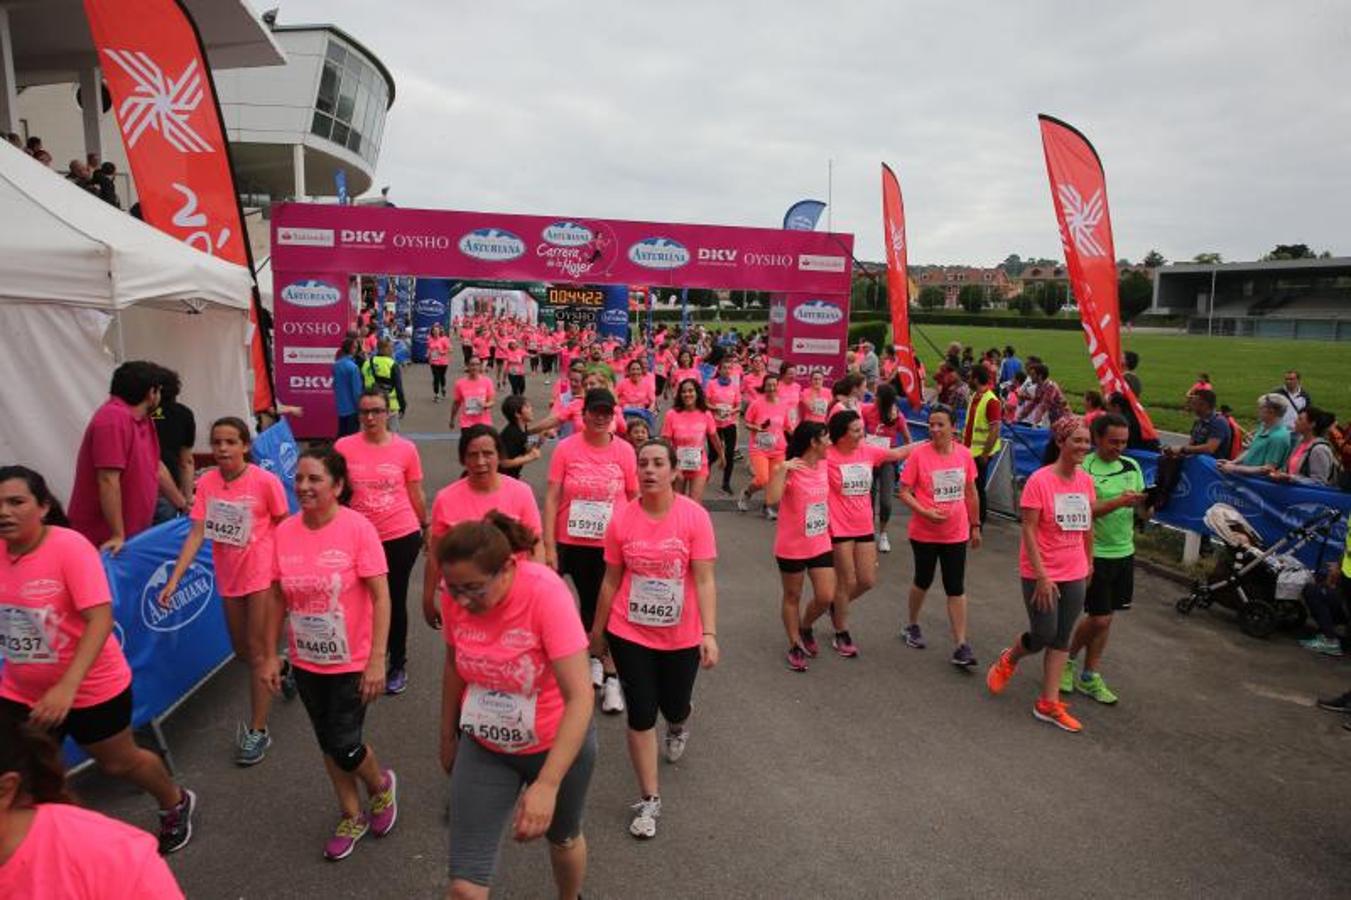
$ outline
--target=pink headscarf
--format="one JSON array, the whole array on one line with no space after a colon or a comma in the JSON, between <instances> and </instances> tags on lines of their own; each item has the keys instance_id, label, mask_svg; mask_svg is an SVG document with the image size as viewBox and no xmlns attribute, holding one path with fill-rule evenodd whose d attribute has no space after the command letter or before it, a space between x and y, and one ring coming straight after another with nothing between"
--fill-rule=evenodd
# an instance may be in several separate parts
<instances>
[{"instance_id":1,"label":"pink headscarf","mask_svg":"<svg viewBox=\"0 0 1351 900\"><path fill-rule=\"evenodd\" d=\"M1072 414L1061 416L1052 426L1053 437L1057 444L1064 444L1075 431L1082 427L1087 427L1083 417Z\"/></svg>"}]
</instances>

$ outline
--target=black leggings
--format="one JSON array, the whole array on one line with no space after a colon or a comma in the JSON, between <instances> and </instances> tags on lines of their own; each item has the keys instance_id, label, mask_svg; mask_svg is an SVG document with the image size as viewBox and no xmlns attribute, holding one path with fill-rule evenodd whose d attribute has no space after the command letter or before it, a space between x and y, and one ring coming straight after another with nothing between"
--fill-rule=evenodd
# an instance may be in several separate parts
<instances>
[{"instance_id":1,"label":"black leggings","mask_svg":"<svg viewBox=\"0 0 1351 900\"><path fill-rule=\"evenodd\" d=\"M629 730L642 732L655 727L658 710L669 724L680 725L690 716L692 692L700 661L699 646L677 650L658 650L623 639L607 631L607 639L624 694Z\"/></svg>"},{"instance_id":2,"label":"black leggings","mask_svg":"<svg viewBox=\"0 0 1351 900\"><path fill-rule=\"evenodd\" d=\"M599 547L558 543L558 558L560 575L571 576L578 595L581 618L585 630L590 633L593 626L599 592L604 578L606 567L603 548Z\"/></svg>"},{"instance_id":3,"label":"black leggings","mask_svg":"<svg viewBox=\"0 0 1351 900\"><path fill-rule=\"evenodd\" d=\"M1068 650L1075 624L1084 607L1086 579L1055 582L1060 595L1050 611L1038 609L1032 600L1036 585L1036 579L1021 578L1022 590L1029 621L1029 629L1021 636L1021 644L1028 653L1036 653L1048 647L1055 650Z\"/></svg>"},{"instance_id":4,"label":"black leggings","mask_svg":"<svg viewBox=\"0 0 1351 900\"><path fill-rule=\"evenodd\" d=\"M464 343L462 346L463 361L466 368L473 355L473 350L472 345L468 343Z\"/></svg>"},{"instance_id":5,"label":"black leggings","mask_svg":"<svg viewBox=\"0 0 1351 900\"><path fill-rule=\"evenodd\" d=\"M511 388L512 395L523 395L525 392L525 376L522 374L508 374L508 378Z\"/></svg>"},{"instance_id":6,"label":"black leggings","mask_svg":"<svg viewBox=\"0 0 1351 900\"><path fill-rule=\"evenodd\" d=\"M941 562L943 584L945 593L949 598L964 595L964 576L967 546L965 542L949 543L926 542L910 539L914 557L914 586L926 592L932 584L937 566Z\"/></svg>"},{"instance_id":7,"label":"black leggings","mask_svg":"<svg viewBox=\"0 0 1351 900\"><path fill-rule=\"evenodd\" d=\"M543 374L552 374L557 357L557 353L546 353L541 356Z\"/></svg>"},{"instance_id":8,"label":"black leggings","mask_svg":"<svg viewBox=\"0 0 1351 900\"><path fill-rule=\"evenodd\" d=\"M977 471L975 482L978 496L979 508L979 522L983 526L986 520L988 508L986 490L986 479L991 459L987 457L981 457L974 460Z\"/></svg>"},{"instance_id":9,"label":"black leggings","mask_svg":"<svg viewBox=\"0 0 1351 900\"><path fill-rule=\"evenodd\" d=\"M411 572L422 546L421 533L416 531L382 543L388 568L388 581L391 611L387 647L387 670L405 669L407 658L407 636L408 628L407 595Z\"/></svg>"},{"instance_id":10,"label":"black leggings","mask_svg":"<svg viewBox=\"0 0 1351 900\"><path fill-rule=\"evenodd\" d=\"M718 434L723 444L724 460L722 487L726 490L730 491L738 431L736 423L717 428Z\"/></svg>"},{"instance_id":11,"label":"black leggings","mask_svg":"<svg viewBox=\"0 0 1351 900\"><path fill-rule=\"evenodd\" d=\"M432 364L431 369L434 394L444 395L446 391L446 374L448 366L444 365Z\"/></svg>"}]
</instances>

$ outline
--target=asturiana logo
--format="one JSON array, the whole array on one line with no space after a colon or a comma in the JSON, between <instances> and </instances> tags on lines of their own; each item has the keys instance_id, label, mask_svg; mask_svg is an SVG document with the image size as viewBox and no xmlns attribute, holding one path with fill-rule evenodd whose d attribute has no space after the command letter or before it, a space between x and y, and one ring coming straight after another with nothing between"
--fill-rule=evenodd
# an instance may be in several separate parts
<instances>
[{"instance_id":1,"label":"asturiana logo","mask_svg":"<svg viewBox=\"0 0 1351 900\"><path fill-rule=\"evenodd\" d=\"M612 326L628 326L628 312L624 309L612 308L603 310L600 317L601 324Z\"/></svg>"},{"instance_id":2,"label":"asturiana logo","mask_svg":"<svg viewBox=\"0 0 1351 900\"><path fill-rule=\"evenodd\" d=\"M628 255L630 261L645 268L666 270L678 268L688 264L690 257L688 250L680 243L669 238L651 237L635 243L629 248Z\"/></svg>"},{"instance_id":3,"label":"asturiana logo","mask_svg":"<svg viewBox=\"0 0 1351 900\"><path fill-rule=\"evenodd\" d=\"M320 281L312 279L287 285L281 292L281 299L294 306L313 308L325 307L338 303L342 298L342 293L336 286Z\"/></svg>"},{"instance_id":4,"label":"asturiana logo","mask_svg":"<svg viewBox=\"0 0 1351 900\"><path fill-rule=\"evenodd\" d=\"M826 301L817 299L809 301L794 309L793 315L796 320L804 324L821 326L835 324L843 318L844 314L840 307Z\"/></svg>"},{"instance_id":5,"label":"asturiana logo","mask_svg":"<svg viewBox=\"0 0 1351 900\"><path fill-rule=\"evenodd\" d=\"M466 234L459 239L458 246L461 252L471 257L492 262L512 260L522 256L526 250L522 240L512 233L501 229L481 228Z\"/></svg>"},{"instance_id":6,"label":"asturiana logo","mask_svg":"<svg viewBox=\"0 0 1351 900\"><path fill-rule=\"evenodd\" d=\"M214 580L211 572L199 563L192 563L169 598L168 606L161 606L158 598L174 567L176 560L166 560L157 567L143 588L140 605L142 621L150 630L158 632L173 632L187 626L207 609L214 591Z\"/></svg>"},{"instance_id":7,"label":"asturiana logo","mask_svg":"<svg viewBox=\"0 0 1351 900\"><path fill-rule=\"evenodd\" d=\"M541 233L545 241L556 246L567 247L576 247L585 245L594 239L594 234L591 229L579 223L570 221L559 221L546 226Z\"/></svg>"},{"instance_id":8,"label":"asturiana logo","mask_svg":"<svg viewBox=\"0 0 1351 900\"><path fill-rule=\"evenodd\" d=\"M418 314L430 317L439 317L444 316L445 310L444 302L435 298L423 298L418 301L415 309Z\"/></svg>"}]
</instances>

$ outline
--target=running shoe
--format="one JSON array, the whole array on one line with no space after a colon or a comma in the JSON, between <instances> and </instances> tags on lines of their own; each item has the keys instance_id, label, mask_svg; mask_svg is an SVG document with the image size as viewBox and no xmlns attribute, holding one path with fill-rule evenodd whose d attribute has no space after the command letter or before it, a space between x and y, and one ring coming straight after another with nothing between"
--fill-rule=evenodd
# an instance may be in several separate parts
<instances>
[{"instance_id":1,"label":"running shoe","mask_svg":"<svg viewBox=\"0 0 1351 900\"><path fill-rule=\"evenodd\" d=\"M855 658L858 654L858 650L847 630L836 632L832 638L832 647L842 658Z\"/></svg>"},{"instance_id":2,"label":"running shoe","mask_svg":"<svg viewBox=\"0 0 1351 900\"><path fill-rule=\"evenodd\" d=\"M288 658L283 657L281 665L281 692L285 700L292 700L297 696L298 690L295 679L294 670L293 666Z\"/></svg>"},{"instance_id":3,"label":"running shoe","mask_svg":"<svg viewBox=\"0 0 1351 900\"><path fill-rule=\"evenodd\" d=\"M408 681L408 677L405 669L401 667L390 670L387 676L385 692L389 695L397 695L402 693L407 689Z\"/></svg>"},{"instance_id":4,"label":"running shoe","mask_svg":"<svg viewBox=\"0 0 1351 900\"><path fill-rule=\"evenodd\" d=\"M255 765L263 760L267 751L272 744L272 739L267 729L257 730L251 729L241 722L237 727L235 761L237 765L245 767Z\"/></svg>"},{"instance_id":5,"label":"running shoe","mask_svg":"<svg viewBox=\"0 0 1351 900\"><path fill-rule=\"evenodd\" d=\"M397 778L393 769L385 769L384 789L371 796L368 818L371 831L377 837L382 837L392 831L397 819Z\"/></svg>"},{"instance_id":6,"label":"running shoe","mask_svg":"<svg viewBox=\"0 0 1351 900\"><path fill-rule=\"evenodd\" d=\"M1105 705L1117 704L1119 698L1107 686L1100 673L1094 672L1090 676L1077 678L1075 686L1078 691Z\"/></svg>"},{"instance_id":7,"label":"running shoe","mask_svg":"<svg viewBox=\"0 0 1351 900\"><path fill-rule=\"evenodd\" d=\"M890 553L892 548L888 536L885 532L881 532L878 536L877 541L878 551L882 553Z\"/></svg>"},{"instance_id":8,"label":"running shoe","mask_svg":"<svg viewBox=\"0 0 1351 900\"><path fill-rule=\"evenodd\" d=\"M776 508L766 505L763 512L765 518L770 521L776 521L778 518L778 511Z\"/></svg>"},{"instance_id":9,"label":"running shoe","mask_svg":"<svg viewBox=\"0 0 1351 900\"><path fill-rule=\"evenodd\" d=\"M1003 692L1008 682L1016 670L1016 663L1012 658L1010 650L1003 650L987 672L987 686L991 693L997 695Z\"/></svg>"},{"instance_id":10,"label":"running shoe","mask_svg":"<svg viewBox=\"0 0 1351 900\"><path fill-rule=\"evenodd\" d=\"M787 652L786 657L787 665L790 670L797 672L806 672L808 669L807 654L801 646L794 646Z\"/></svg>"},{"instance_id":11,"label":"running shoe","mask_svg":"<svg viewBox=\"0 0 1351 900\"><path fill-rule=\"evenodd\" d=\"M801 649L811 658L816 658L819 653L819 646L817 641L811 628L800 628L799 632Z\"/></svg>"},{"instance_id":12,"label":"running shoe","mask_svg":"<svg viewBox=\"0 0 1351 900\"><path fill-rule=\"evenodd\" d=\"M1068 732L1075 733L1082 731L1082 726L1080 722L1069 714L1065 703L1061 701L1048 701L1039 697L1034 706L1033 713L1034 717L1042 721L1048 722Z\"/></svg>"},{"instance_id":13,"label":"running shoe","mask_svg":"<svg viewBox=\"0 0 1351 900\"><path fill-rule=\"evenodd\" d=\"M974 668L977 664L977 660L970 645L966 643L961 643L955 649L949 661L955 666L963 668Z\"/></svg>"},{"instance_id":14,"label":"running shoe","mask_svg":"<svg viewBox=\"0 0 1351 900\"><path fill-rule=\"evenodd\" d=\"M1076 678L1075 663L1074 658L1068 658L1066 662L1061 674L1059 689L1060 693L1065 694L1072 694L1075 689Z\"/></svg>"},{"instance_id":15,"label":"running shoe","mask_svg":"<svg viewBox=\"0 0 1351 900\"><path fill-rule=\"evenodd\" d=\"M914 624L903 627L902 636L907 646L914 649L925 649L927 644L922 635L921 629L918 624Z\"/></svg>"},{"instance_id":16,"label":"running shoe","mask_svg":"<svg viewBox=\"0 0 1351 900\"><path fill-rule=\"evenodd\" d=\"M370 828L367 818L363 813L353 817L340 819L333 835L325 844L324 855L328 860L335 861L341 860L351 855L358 841L364 837Z\"/></svg>"},{"instance_id":17,"label":"running shoe","mask_svg":"<svg viewBox=\"0 0 1351 900\"><path fill-rule=\"evenodd\" d=\"M732 496L733 490L730 484L725 484L721 486L721 491L724 495L728 496Z\"/></svg>"},{"instance_id":18,"label":"running shoe","mask_svg":"<svg viewBox=\"0 0 1351 900\"><path fill-rule=\"evenodd\" d=\"M614 714L622 713L625 709L623 694L618 677L614 675L607 675L604 680L602 691L602 702L601 706L603 713Z\"/></svg>"},{"instance_id":19,"label":"running shoe","mask_svg":"<svg viewBox=\"0 0 1351 900\"><path fill-rule=\"evenodd\" d=\"M738 511L744 513L748 511L747 499L743 493L738 495L736 501L736 507Z\"/></svg>"},{"instance_id":20,"label":"running shoe","mask_svg":"<svg viewBox=\"0 0 1351 900\"><path fill-rule=\"evenodd\" d=\"M181 798L178 804L169 809L159 811L158 851L162 855L170 854L187 845L192 835L192 817L196 809L196 794L185 788L181 790Z\"/></svg>"},{"instance_id":21,"label":"running shoe","mask_svg":"<svg viewBox=\"0 0 1351 900\"><path fill-rule=\"evenodd\" d=\"M602 664L599 658L594 657L590 657L590 671L592 684L595 689L600 689L604 681L604 674Z\"/></svg>"},{"instance_id":22,"label":"running shoe","mask_svg":"<svg viewBox=\"0 0 1351 900\"><path fill-rule=\"evenodd\" d=\"M689 737L689 729L685 727L675 728L668 725L664 743L666 760L670 763L675 763L679 761L685 752Z\"/></svg>"},{"instance_id":23,"label":"running shoe","mask_svg":"<svg viewBox=\"0 0 1351 900\"><path fill-rule=\"evenodd\" d=\"M1318 699L1317 704L1320 708L1331 711L1345 713L1351 713L1351 691L1334 698L1326 699Z\"/></svg>"},{"instance_id":24,"label":"running shoe","mask_svg":"<svg viewBox=\"0 0 1351 900\"><path fill-rule=\"evenodd\" d=\"M1340 641L1335 638L1329 638L1320 633L1313 637L1299 641L1300 646L1323 655L1335 657L1341 657L1343 653Z\"/></svg>"},{"instance_id":25,"label":"running shoe","mask_svg":"<svg viewBox=\"0 0 1351 900\"><path fill-rule=\"evenodd\" d=\"M644 840L653 838L656 834L657 819L661 812L661 797L645 797L630 807L634 814L629 827L630 833L636 838Z\"/></svg>"}]
</instances>

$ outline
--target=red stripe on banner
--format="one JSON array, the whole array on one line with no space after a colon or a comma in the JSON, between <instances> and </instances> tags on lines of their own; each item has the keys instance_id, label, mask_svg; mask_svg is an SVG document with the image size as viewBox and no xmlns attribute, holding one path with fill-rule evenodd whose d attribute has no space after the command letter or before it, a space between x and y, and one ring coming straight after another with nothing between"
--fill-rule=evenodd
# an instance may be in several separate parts
<instances>
[{"instance_id":1,"label":"red stripe on banner","mask_svg":"<svg viewBox=\"0 0 1351 900\"><path fill-rule=\"evenodd\" d=\"M1045 114L1039 120L1051 191L1074 297L1078 303L1090 357L1104 396L1120 391L1130 402L1146 440L1158 437L1148 414L1123 378L1120 343L1118 281L1104 170L1095 149L1083 134L1066 123Z\"/></svg>"},{"instance_id":2,"label":"red stripe on banner","mask_svg":"<svg viewBox=\"0 0 1351 900\"><path fill-rule=\"evenodd\" d=\"M230 163L229 150L212 77L196 29L185 9L175 0L84 0L85 10L135 180L144 221L199 250L253 270ZM259 299L255 287L250 308L252 328L251 364L254 372L254 409L259 412L273 407L271 379L258 318Z\"/></svg>"},{"instance_id":3,"label":"red stripe on banner","mask_svg":"<svg viewBox=\"0 0 1351 900\"><path fill-rule=\"evenodd\" d=\"M913 408L918 409L922 404L921 390L916 369L908 317L909 309L907 252L903 204L898 180L893 171L883 162L882 169L882 181L884 228L884 241L886 249L888 296L893 329L892 342L896 352L897 368L905 395Z\"/></svg>"}]
</instances>

